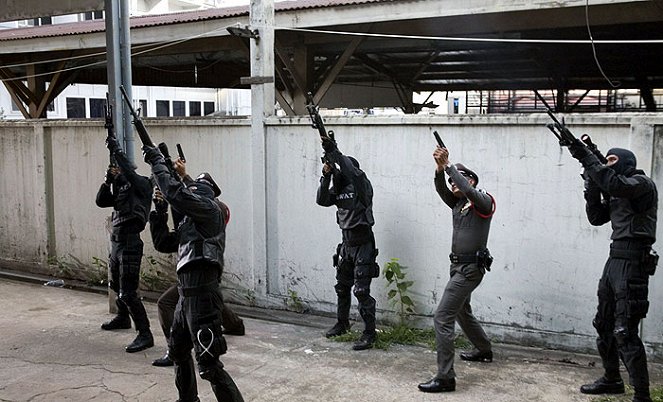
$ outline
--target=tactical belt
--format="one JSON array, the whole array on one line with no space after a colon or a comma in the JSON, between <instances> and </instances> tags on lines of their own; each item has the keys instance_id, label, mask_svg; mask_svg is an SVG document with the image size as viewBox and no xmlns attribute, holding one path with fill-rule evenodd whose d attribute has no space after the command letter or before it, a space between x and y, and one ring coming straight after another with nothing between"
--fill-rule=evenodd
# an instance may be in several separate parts
<instances>
[{"instance_id":1,"label":"tactical belt","mask_svg":"<svg viewBox=\"0 0 663 402\"><path fill-rule=\"evenodd\" d=\"M648 254L652 246L641 241L629 240L616 240L611 243L609 256L617 259L640 260L646 255Z\"/></svg>"},{"instance_id":2,"label":"tactical belt","mask_svg":"<svg viewBox=\"0 0 663 402\"><path fill-rule=\"evenodd\" d=\"M123 242L127 240L132 237L137 238L139 238L139 233L115 233L111 234L111 241L118 242Z\"/></svg>"},{"instance_id":3,"label":"tactical belt","mask_svg":"<svg viewBox=\"0 0 663 402\"><path fill-rule=\"evenodd\" d=\"M210 283L196 287L192 287L184 288L178 286L178 293L184 297L199 296L207 294L217 290L219 285L218 282L210 282Z\"/></svg>"},{"instance_id":4,"label":"tactical belt","mask_svg":"<svg viewBox=\"0 0 663 402\"><path fill-rule=\"evenodd\" d=\"M644 250L642 249L638 250L634 250L620 249L611 248L609 253L610 257L618 259L637 260L641 260L648 250Z\"/></svg>"},{"instance_id":5,"label":"tactical belt","mask_svg":"<svg viewBox=\"0 0 663 402\"><path fill-rule=\"evenodd\" d=\"M451 263L473 263L477 262L477 255L475 254L462 254L450 253L449 256Z\"/></svg>"}]
</instances>

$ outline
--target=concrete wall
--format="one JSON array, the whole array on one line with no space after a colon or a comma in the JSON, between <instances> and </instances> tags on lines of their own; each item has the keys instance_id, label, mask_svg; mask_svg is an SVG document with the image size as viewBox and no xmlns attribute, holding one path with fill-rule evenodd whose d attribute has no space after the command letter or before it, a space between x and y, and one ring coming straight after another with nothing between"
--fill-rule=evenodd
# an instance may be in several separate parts
<instances>
[{"instance_id":1,"label":"concrete wall","mask_svg":"<svg viewBox=\"0 0 663 402\"><path fill-rule=\"evenodd\" d=\"M340 150L357 158L373 183L376 240L380 251L380 266L394 257L407 266L417 310L412 322L427 327L448 278L448 257L451 237L451 213L433 191L432 129L439 132L451 151L451 162L461 161L479 173L481 186L494 195L498 203L488 244L496 261L473 297L474 310L492 336L506 341L593 351L595 334L591 323L596 307L596 288L608 251L610 227L591 227L585 217L579 166L544 127L548 120L546 115L514 115L510 116L416 116L325 119L329 129L336 130ZM321 208L314 203L321 167L319 142L307 119L269 119L266 137L265 185L267 240L267 266L252 266L254 237L250 178L251 148L249 120L149 120L146 124L155 142L182 143L191 173L207 170L222 184L222 198L231 207L232 217L228 229L225 276L230 298L267 307L293 308L294 297L312 312L331 313L335 312L334 273L330 260L340 236L332 208ZM103 126L97 121L0 122L0 148L3 171L0 187L0 258L5 267L48 270L48 256L79 261L82 268L108 253L104 222L110 212L95 207L93 200L107 164ZM603 151L615 146L631 148L639 157L639 165L663 187L663 114L619 115L569 115L566 122L575 134L588 133ZM651 280L651 310L642 328L650 350L659 357L663 340L663 303L659 297L663 285L656 275ZM385 279L376 279L373 286L382 319L395 318L386 301ZM155 252L146 238L146 254L165 258L162 269L169 270L168 258ZM137 159L141 172L147 173L146 165Z\"/></svg>"}]
</instances>

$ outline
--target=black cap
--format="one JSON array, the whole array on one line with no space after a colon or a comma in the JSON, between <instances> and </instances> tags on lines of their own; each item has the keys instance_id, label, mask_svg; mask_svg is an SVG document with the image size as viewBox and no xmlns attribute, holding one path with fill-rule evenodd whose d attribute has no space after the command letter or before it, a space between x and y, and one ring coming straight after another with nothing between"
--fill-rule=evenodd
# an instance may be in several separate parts
<instances>
[{"instance_id":1,"label":"black cap","mask_svg":"<svg viewBox=\"0 0 663 402\"><path fill-rule=\"evenodd\" d=\"M473 171L469 169L462 164L460 163L456 163L455 166L456 168L459 172L467 177L471 178L475 181L475 185L477 185L479 181L477 174Z\"/></svg>"},{"instance_id":2,"label":"black cap","mask_svg":"<svg viewBox=\"0 0 663 402\"><path fill-rule=\"evenodd\" d=\"M201 183L210 186L213 191L214 197L218 197L221 193L220 189L211 176L208 172L202 172L195 180L196 183Z\"/></svg>"}]
</instances>

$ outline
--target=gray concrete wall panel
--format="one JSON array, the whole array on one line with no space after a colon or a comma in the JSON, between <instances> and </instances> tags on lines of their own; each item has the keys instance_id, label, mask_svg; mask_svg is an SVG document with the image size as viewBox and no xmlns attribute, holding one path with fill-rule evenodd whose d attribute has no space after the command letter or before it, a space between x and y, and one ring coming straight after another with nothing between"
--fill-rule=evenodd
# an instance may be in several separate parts
<instances>
[{"instance_id":1,"label":"gray concrete wall panel","mask_svg":"<svg viewBox=\"0 0 663 402\"><path fill-rule=\"evenodd\" d=\"M591 227L585 217L579 166L544 126L549 121L546 115L512 115L508 116L428 116L325 118L327 128L335 130L341 151L357 158L373 183L376 236L381 267L393 257L408 267L417 311L412 323L427 327L448 278L452 217L433 189L433 130L438 130L451 152L451 161L465 163L480 175L480 185L496 197L497 207L489 243L496 262L473 298L474 311L493 337L511 342L593 351L595 335L591 323L596 307L596 288L608 251L610 227ZM267 266L252 266L254 217L250 181L252 154L249 120L147 120L147 126L155 142L165 141L174 152L176 142L183 145L190 174L208 170L223 188L222 198L232 210L226 253L228 296L238 301L268 307L292 308L292 296L297 295L306 310L332 314L335 310L334 273L330 260L340 236L332 208L321 208L314 203L321 168L319 139L306 118L268 118L265 142ZM43 264L50 245L56 258L71 256L86 264L107 254L105 221L110 212L96 208L93 200L106 168L105 132L100 122L81 121L0 122L0 149L4 174L0 183L0 257L3 265L21 263L28 266ZM662 114L567 115L567 124L575 134L588 133L604 152L616 146L631 148L639 158L639 164L663 189ZM658 356L663 344L663 306L659 297L663 286L655 275L651 281L651 308L642 330L650 350ZM394 311L386 302L385 280L376 279L373 288L382 319L395 319ZM145 231L146 254L156 254ZM139 154L135 160L142 173L148 171ZM54 179L49 185L49 168Z\"/></svg>"}]
</instances>

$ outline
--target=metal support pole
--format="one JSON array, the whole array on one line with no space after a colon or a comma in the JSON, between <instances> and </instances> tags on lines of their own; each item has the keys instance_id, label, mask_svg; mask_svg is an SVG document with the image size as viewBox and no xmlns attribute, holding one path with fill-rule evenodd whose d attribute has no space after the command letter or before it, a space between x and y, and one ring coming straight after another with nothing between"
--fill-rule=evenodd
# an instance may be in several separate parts
<instances>
[{"instance_id":1,"label":"metal support pole","mask_svg":"<svg viewBox=\"0 0 663 402\"><path fill-rule=\"evenodd\" d=\"M120 0L120 48L121 70L121 81L123 86L127 92L129 99L133 100L132 92L131 51L130 26L130 17L128 0ZM130 160L134 160L135 138L131 121L131 116L127 107L123 107L122 112L124 124L124 131L126 134L124 138L125 150L127 156Z\"/></svg>"},{"instance_id":2,"label":"metal support pole","mask_svg":"<svg viewBox=\"0 0 663 402\"><path fill-rule=\"evenodd\" d=\"M124 144L125 132L123 122L123 116L119 111L123 110L122 105L121 93L118 89L121 81L119 14L118 2L115 0L105 0L105 16L106 36L107 58L107 75L109 98L113 112L113 123L115 130L116 137L120 145L124 148ZM108 295L109 312L116 313L117 309L115 302L115 295L109 286ZM109 268L108 273L109 284L111 279L111 273Z\"/></svg>"},{"instance_id":3,"label":"metal support pole","mask_svg":"<svg viewBox=\"0 0 663 402\"><path fill-rule=\"evenodd\" d=\"M121 95L118 89L121 82L120 43L119 20L119 3L115 0L105 0L105 18L106 36L107 58L107 73L108 89L112 110L114 111L113 118L113 124L115 128L116 136L120 145L124 147L125 132L124 128L122 114L118 112L123 109Z\"/></svg>"}]
</instances>

